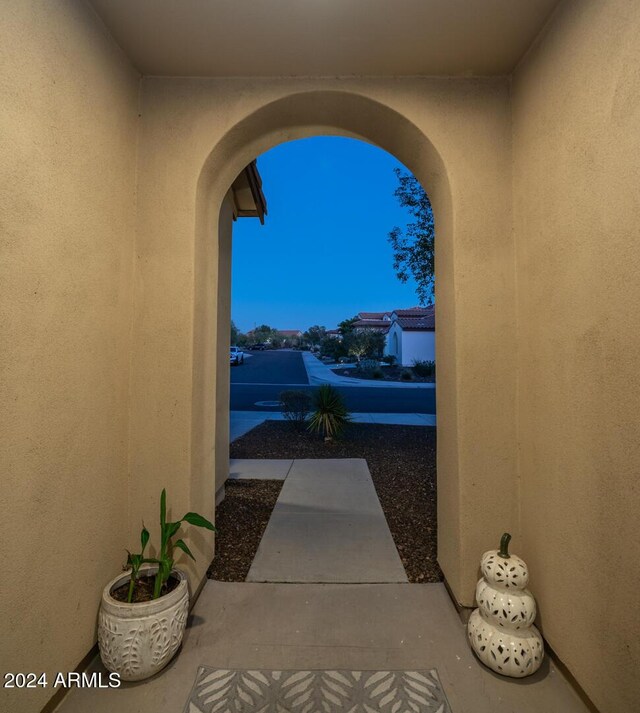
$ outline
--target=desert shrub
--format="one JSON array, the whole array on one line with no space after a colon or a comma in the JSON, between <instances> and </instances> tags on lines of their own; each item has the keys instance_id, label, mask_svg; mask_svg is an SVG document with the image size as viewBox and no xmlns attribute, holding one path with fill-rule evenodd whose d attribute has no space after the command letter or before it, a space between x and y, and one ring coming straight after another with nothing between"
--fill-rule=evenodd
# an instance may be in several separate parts
<instances>
[{"instance_id":1,"label":"desert shrub","mask_svg":"<svg viewBox=\"0 0 640 713\"><path fill-rule=\"evenodd\" d=\"M412 381L413 379L413 375L411 371L407 369L405 369L401 372L400 377L402 381Z\"/></svg>"},{"instance_id":2,"label":"desert shrub","mask_svg":"<svg viewBox=\"0 0 640 713\"><path fill-rule=\"evenodd\" d=\"M378 367L372 371L371 375L373 379L380 380L384 379L384 373L381 368Z\"/></svg>"},{"instance_id":3,"label":"desert shrub","mask_svg":"<svg viewBox=\"0 0 640 713\"><path fill-rule=\"evenodd\" d=\"M295 390L288 390L280 393L281 412L285 418L292 426L296 431L302 431L306 424L311 408L311 398L309 394L303 391Z\"/></svg>"},{"instance_id":4,"label":"desert shrub","mask_svg":"<svg viewBox=\"0 0 640 713\"><path fill-rule=\"evenodd\" d=\"M315 410L309 419L308 430L319 434L326 439L340 438L344 429L351 419L341 394L334 388L327 383L318 388L315 394L314 401Z\"/></svg>"},{"instance_id":5,"label":"desert shrub","mask_svg":"<svg viewBox=\"0 0 640 713\"><path fill-rule=\"evenodd\" d=\"M362 359L358 365L358 370L365 372L372 372L376 369L379 368L377 359Z\"/></svg>"},{"instance_id":6,"label":"desert shrub","mask_svg":"<svg viewBox=\"0 0 640 713\"><path fill-rule=\"evenodd\" d=\"M435 375L435 361L425 360L414 360L413 365L413 370L416 375L422 377L430 377Z\"/></svg>"},{"instance_id":7,"label":"desert shrub","mask_svg":"<svg viewBox=\"0 0 640 713\"><path fill-rule=\"evenodd\" d=\"M386 355L382 357L382 361L386 364L390 366L393 366L397 360L395 356L393 355Z\"/></svg>"}]
</instances>

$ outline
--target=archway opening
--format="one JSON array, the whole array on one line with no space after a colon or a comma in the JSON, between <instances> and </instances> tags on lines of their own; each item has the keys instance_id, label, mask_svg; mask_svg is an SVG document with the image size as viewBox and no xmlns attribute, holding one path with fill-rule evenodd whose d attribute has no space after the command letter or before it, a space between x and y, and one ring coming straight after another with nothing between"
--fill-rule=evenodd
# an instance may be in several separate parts
<instances>
[{"instance_id":1,"label":"archway opening","mask_svg":"<svg viewBox=\"0 0 640 713\"><path fill-rule=\"evenodd\" d=\"M438 455L438 473L448 475L439 491L439 511L449 511L446 519L440 518L439 541L439 559L441 563L456 562L459 548L459 531L456 483L456 441L457 437L454 321L451 198L445 169L439 153L420 129L389 106L354 93L330 91L316 91L292 94L257 109L231 128L212 150L204 165L198 184L194 264L195 284L191 460L192 464L192 498L213 500L215 488L210 473L215 473L218 481L224 480L228 472L229 423L228 418L229 383L228 351L230 320L229 285L231 245L220 236L220 211L230 185L243 168L257 156L282 142L304 137L335 135L361 139L379 146L399 159L429 190L438 229L436 256L437 320L445 327L439 331L437 356L440 366L438 377L438 412L445 427L439 430Z\"/></svg>"},{"instance_id":2,"label":"archway opening","mask_svg":"<svg viewBox=\"0 0 640 713\"><path fill-rule=\"evenodd\" d=\"M250 565L264 531L259 558L266 557L264 551L272 530L278 530L278 510L265 531L266 519L285 478L290 474L281 495L291 505L298 465L281 469L278 464L299 459L365 458L387 522L409 582L441 581L436 555L435 379L424 367L435 362L433 304L419 305L416 281L401 282L394 267L396 236L417 227L416 216L405 209L397 194L419 201L421 224L430 226L421 244L432 239L431 207L421 186L395 158L374 145L345 137L322 137L282 143L261 156L245 178L237 179L227 199L234 216L262 217L264 211L252 206L245 188L254 176L253 203L269 205L266 220L236 220L233 225L232 333L230 351L230 403L231 478L218 488L220 532L211 577L243 582L260 564ZM321 435L307 431L321 384L331 388L353 419L340 439L324 442ZM342 538L340 564L343 576L351 577L346 559L350 544ZM228 212L223 205L220 226L225 235L231 227ZM407 359L398 363L398 333L406 345ZM349 504L354 521L358 521L358 502ZM363 572L361 551L352 569ZM299 528L290 512L284 524ZM314 549L298 537L302 552ZM326 516L336 513L336 505L326 505ZM232 537L239 524L246 537ZM340 577L336 571L324 571L323 577ZM270 576L296 576L293 571ZM315 568L314 578L321 576L322 568ZM338 480L332 487L338 489L345 484ZM344 516L344 503L337 509Z\"/></svg>"}]
</instances>

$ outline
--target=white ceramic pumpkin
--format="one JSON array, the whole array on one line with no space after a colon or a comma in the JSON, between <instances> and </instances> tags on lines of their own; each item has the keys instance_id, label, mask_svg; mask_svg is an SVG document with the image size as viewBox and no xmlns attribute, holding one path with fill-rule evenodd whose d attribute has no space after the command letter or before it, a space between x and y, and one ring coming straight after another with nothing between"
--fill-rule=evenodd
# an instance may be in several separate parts
<instances>
[{"instance_id":1,"label":"white ceramic pumpkin","mask_svg":"<svg viewBox=\"0 0 640 713\"><path fill-rule=\"evenodd\" d=\"M481 570L484 577L489 583L500 588L509 589L523 589L527 586L529 578L528 569L525 562L518 556L507 554L506 558L500 554L500 550L490 550L483 555L481 561Z\"/></svg>"},{"instance_id":2,"label":"white ceramic pumpkin","mask_svg":"<svg viewBox=\"0 0 640 713\"><path fill-rule=\"evenodd\" d=\"M479 606L471 615L467 629L469 642L473 650L482 662L497 673L517 678L530 675L540 667L544 656L543 639L533 623L536 616L536 604L532 594L525 588L529 577L528 568L522 559L507 552L511 536L507 532L502 536L500 549L486 552L481 559L481 569L483 576L477 583L476 596Z\"/></svg>"},{"instance_id":3,"label":"white ceramic pumpkin","mask_svg":"<svg viewBox=\"0 0 640 713\"><path fill-rule=\"evenodd\" d=\"M478 582L476 589L476 599L480 609L486 620L490 619L501 628L511 631L517 631L528 628L534 622L536 615L536 604L533 595L527 590L503 591L485 581L482 577Z\"/></svg>"},{"instance_id":4,"label":"white ceramic pumpkin","mask_svg":"<svg viewBox=\"0 0 640 713\"><path fill-rule=\"evenodd\" d=\"M535 672L541 665L544 655L542 639L535 626L531 626L527 629L517 632L500 630L485 619L477 608L472 614L468 623L468 638L474 652L483 663L496 672L508 676L518 678L527 676Z\"/></svg>"}]
</instances>

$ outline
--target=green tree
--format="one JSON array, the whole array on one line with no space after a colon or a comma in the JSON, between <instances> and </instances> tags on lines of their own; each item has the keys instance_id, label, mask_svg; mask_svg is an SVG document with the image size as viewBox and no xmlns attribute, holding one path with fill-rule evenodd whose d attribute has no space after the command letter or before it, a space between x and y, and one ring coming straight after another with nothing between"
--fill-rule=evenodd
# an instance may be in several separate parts
<instances>
[{"instance_id":1,"label":"green tree","mask_svg":"<svg viewBox=\"0 0 640 713\"><path fill-rule=\"evenodd\" d=\"M278 338L278 334L277 330L268 325L264 324L257 327L253 330L253 338L255 342L262 343L272 343L274 338Z\"/></svg>"},{"instance_id":2,"label":"green tree","mask_svg":"<svg viewBox=\"0 0 640 713\"><path fill-rule=\"evenodd\" d=\"M319 346L323 341L325 337L326 333L326 328L323 326L315 325L309 328L303 335L303 339L311 346Z\"/></svg>"},{"instance_id":3,"label":"green tree","mask_svg":"<svg viewBox=\"0 0 640 713\"><path fill-rule=\"evenodd\" d=\"M354 330L354 323L359 322L359 316L354 316L354 317L341 321L338 326L338 329L343 336L344 336L350 333Z\"/></svg>"},{"instance_id":4,"label":"green tree","mask_svg":"<svg viewBox=\"0 0 640 713\"><path fill-rule=\"evenodd\" d=\"M428 197L418 180L411 174L396 168L395 171L399 184L394 193L402 208L406 208L415 220L408 222L404 231L399 227L394 227L387 237L393 248L393 266L399 280L405 284L411 276L416 281L416 292L421 305L432 304L435 284L434 265L434 221L432 207Z\"/></svg>"},{"instance_id":5,"label":"green tree","mask_svg":"<svg viewBox=\"0 0 640 713\"><path fill-rule=\"evenodd\" d=\"M379 358L382 354L385 343L385 336L381 331L370 329L354 329L344 337L344 346L348 353L356 357L359 362L364 357Z\"/></svg>"},{"instance_id":6,"label":"green tree","mask_svg":"<svg viewBox=\"0 0 640 713\"><path fill-rule=\"evenodd\" d=\"M329 336L325 336L320 345L320 351L321 355L331 357L337 361L342 357L346 357L348 353L342 341L338 339Z\"/></svg>"},{"instance_id":7,"label":"green tree","mask_svg":"<svg viewBox=\"0 0 640 713\"><path fill-rule=\"evenodd\" d=\"M237 345L240 333L233 320L232 319L230 327L230 345Z\"/></svg>"}]
</instances>

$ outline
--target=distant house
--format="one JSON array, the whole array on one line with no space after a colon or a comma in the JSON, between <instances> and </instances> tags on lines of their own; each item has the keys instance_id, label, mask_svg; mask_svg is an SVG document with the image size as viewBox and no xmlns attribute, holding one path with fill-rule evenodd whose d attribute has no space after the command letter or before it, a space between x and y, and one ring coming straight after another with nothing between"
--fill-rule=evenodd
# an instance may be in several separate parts
<instances>
[{"instance_id":1,"label":"distant house","mask_svg":"<svg viewBox=\"0 0 640 713\"><path fill-rule=\"evenodd\" d=\"M284 346L295 344L302 338L303 332L299 330L277 330L279 335L282 339Z\"/></svg>"},{"instance_id":2,"label":"distant house","mask_svg":"<svg viewBox=\"0 0 640 713\"><path fill-rule=\"evenodd\" d=\"M390 312L360 312L356 315L358 320L352 324L352 328L360 330L365 329L379 331L386 334L390 326Z\"/></svg>"},{"instance_id":3,"label":"distant house","mask_svg":"<svg viewBox=\"0 0 640 713\"><path fill-rule=\"evenodd\" d=\"M415 361L435 361L435 306L424 308L419 307L402 310L396 310L390 314L390 325L388 330L385 351L385 355L395 356L397 364L410 367Z\"/></svg>"},{"instance_id":4,"label":"distant house","mask_svg":"<svg viewBox=\"0 0 640 713\"><path fill-rule=\"evenodd\" d=\"M374 330L385 334L385 346L383 352L384 356L395 356L397 365L410 366L416 361L435 361L435 306L425 307L416 306L411 308L380 312L360 312L356 315L357 320L351 324L354 330ZM340 330L328 330L327 335L336 338L341 338Z\"/></svg>"}]
</instances>

